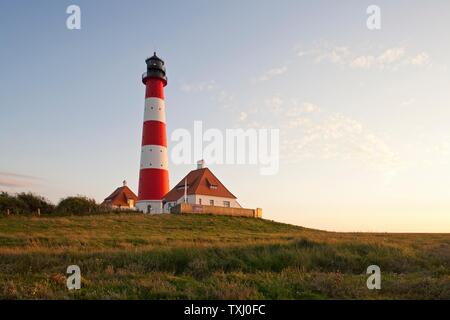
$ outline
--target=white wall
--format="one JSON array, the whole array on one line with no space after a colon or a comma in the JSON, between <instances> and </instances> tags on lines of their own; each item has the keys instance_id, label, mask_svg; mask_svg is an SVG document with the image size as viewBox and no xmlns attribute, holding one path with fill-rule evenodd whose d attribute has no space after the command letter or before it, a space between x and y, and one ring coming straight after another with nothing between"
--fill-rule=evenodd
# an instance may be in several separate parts
<instances>
[{"instance_id":1,"label":"white wall","mask_svg":"<svg viewBox=\"0 0 450 320\"><path fill-rule=\"evenodd\" d=\"M238 203L236 199L227 198L219 197L204 195L196 195L195 198L195 202L191 202L191 203L200 204L198 199L201 199L202 203L202 205L210 205L210 200L214 200L214 206L218 206L223 207L225 206L223 202L226 201L230 202L230 207L237 208L241 208L241 205Z\"/></svg>"},{"instance_id":2,"label":"white wall","mask_svg":"<svg viewBox=\"0 0 450 320\"><path fill-rule=\"evenodd\" d=\"M204 195L188 195L187 198L187 202L191 204L200 204L199 198L200 199L202 200L202 205L210 205L210 200L214 200L214 206L224 207L224 201L229 201L230 203L230 207L237 208L241 208L241 206L237 201L236 199L227 198L210 196ZM165 212L169 212L169 205L175 206L177 204L182 203L184 202L184 198L183 196L176 202L174 202L166 203L164 207Z\"/></svg>"},{"instance_id":3,"label":"white wall","mask_svg":"<svg viewBox=\"0 0 450 320\"><path fill-rule=\"evenodd\" d=\"M144 201L138 201L135 206L137 210L138 210L144 213L158 214L163 213L162 202L163 201L142 200ZM148 212L148 206L150 205L152 209L152 212Z\"/></svg>"}]
</instances>

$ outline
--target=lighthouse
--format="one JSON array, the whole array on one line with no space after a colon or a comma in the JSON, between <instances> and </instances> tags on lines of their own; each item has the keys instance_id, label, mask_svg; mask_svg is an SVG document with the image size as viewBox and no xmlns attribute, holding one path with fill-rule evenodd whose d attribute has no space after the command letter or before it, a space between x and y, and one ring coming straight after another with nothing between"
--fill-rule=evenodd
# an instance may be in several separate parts
<instances>
[{"instance_id":1,"label":"lighthouse","mask_svg":"<svg viewBox=\"0 0 450 320\"><path fill-rule=\"evenodd\" d=\"M166 68L163 60L155 54L146 60L147 69L142 76L142 81L145 86L145 106L143 124L140 167L137 209L145 213L163 213L163 208L162 199L169 190L168 161L167 150L166 127L165 105L164 98L164 88L167 84Z\"/></svg>"}]
</instances>

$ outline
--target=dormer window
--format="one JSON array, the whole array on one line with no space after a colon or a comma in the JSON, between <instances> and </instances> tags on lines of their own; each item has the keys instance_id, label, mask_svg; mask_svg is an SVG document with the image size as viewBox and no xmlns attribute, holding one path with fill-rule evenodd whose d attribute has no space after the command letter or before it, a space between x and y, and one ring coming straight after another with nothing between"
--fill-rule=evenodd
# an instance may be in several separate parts
<instances>
[{"instance_id":1,"label":"dormer window","mask_svg":"<svg viewBox=\"0 0 450 320\"><path fill-rule=\"evenodd\" d=\"M214 183L213 183L207 179L206 180L206 181L208 185L209 189L214 190L216 190L218 187L218 185Z\"/></svg>"}]
</instances>

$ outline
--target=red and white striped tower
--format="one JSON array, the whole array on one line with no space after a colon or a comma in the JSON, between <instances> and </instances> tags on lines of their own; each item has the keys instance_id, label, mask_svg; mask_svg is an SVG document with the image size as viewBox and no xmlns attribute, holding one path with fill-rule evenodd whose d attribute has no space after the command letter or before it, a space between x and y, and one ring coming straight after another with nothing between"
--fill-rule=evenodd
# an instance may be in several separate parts
<instances>
[{"instance_id":1,"label":"red and white striped tower","mask_svg":"<svg viewBox=\"0 0 450 320\"><path fill-rule=\"evenodd\" d=\"M155 54L146 60L147 70L142 76L142 82L146 85L145 104L140 169L138 199L136 205L137 209L146 213L163 213L163 208L162 199L169 190L168 163L167 148L165 106L164 99L164 88L167 84L166 70L163 61Z\"/></svg>"}]
</instances>

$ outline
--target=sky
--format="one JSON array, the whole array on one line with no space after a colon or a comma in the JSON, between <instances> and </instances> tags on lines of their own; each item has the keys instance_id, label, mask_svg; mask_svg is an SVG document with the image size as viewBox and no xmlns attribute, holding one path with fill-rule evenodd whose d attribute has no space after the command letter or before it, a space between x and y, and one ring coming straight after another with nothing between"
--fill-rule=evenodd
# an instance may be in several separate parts
<instances>
[{"instance_id":1,"label":"sky","mask_svg":"<svg viewBox=\"0 0 450 320\"><path fill-rule=\"evenodd\" d=\"M81 1L16 1L0 0L0 189L12 193L27 191L38 193L56 203L63 197L79 194L94 198L100 202L125 180L137 194L145 87L141 81L146 58L156 52L166 63L169 82L165 91L169 153L175 144L169 137L180 127L193 132L194 121L202 121L204 128L280 129L280 164L277 174L262 175L257 164L206 164L246 208L262 207L264 218L331 231L427 232L450 232L450 80L449 59L450 1L300 1L296 0L162 1L136 0L124 2L111 0ZM191 165L169 163L171 187L196 166L194 158ZM66 8L73 4L81 8L81 30L68 30ZM380 9L381 29L369 30L367 8L375 3Z\"/></svg>"}]
</instances>

